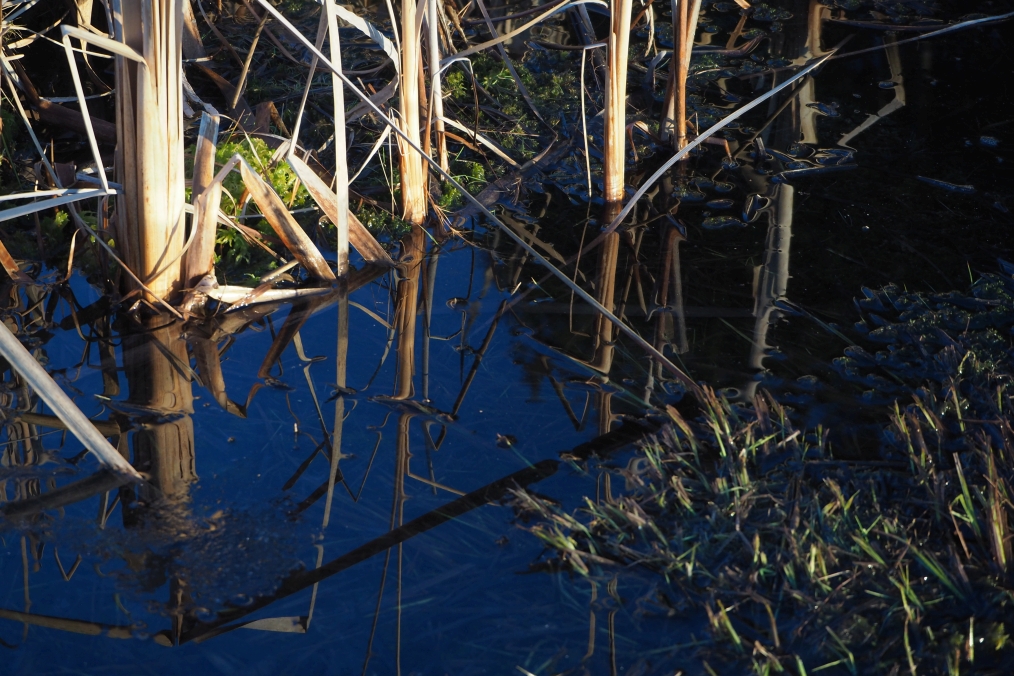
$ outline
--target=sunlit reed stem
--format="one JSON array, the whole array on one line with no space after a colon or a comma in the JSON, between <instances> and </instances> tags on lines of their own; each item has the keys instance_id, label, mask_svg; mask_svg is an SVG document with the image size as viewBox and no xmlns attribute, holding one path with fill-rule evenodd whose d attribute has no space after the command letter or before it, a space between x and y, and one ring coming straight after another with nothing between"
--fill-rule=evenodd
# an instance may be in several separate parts
<instances>
[{"instance_id":1,"label":"sunlit reed stem","mask_svg":"<svg viewBox=\"0 0 1014 676\"><path fill-rule=\"evenodd\" d=\"M449 172L449 164L443 115L441 76L440 72L439 23L437 0L427 0L427 25L428 59L431 81L430 104L432 108L431 116L433 120L436 139L437 156L441 169Z\"/></svg>"},{"instance_id":2,"label":"sunlit reed stem","mask_svg":"<svg viewBox=\"0 0 1014 676\"><path fill-rule=\"evenodd\" d=\"M687 121L686 90L693 45L702 0L672 0L672 13L674 50L670 61L670 75L666 93L665 110L662 128L662 138L672 140L674 150L682 149L687 143Z\"/></svg>"},{"instance_id":3,"label":"sunlit reed stem","mask_svg":"<svg viewBox=\"0 0 1014 676\"><path fill-rule=\"evenodd\" d=\"M348 273L349 235L348 161L343 84L337 73L332 72L333 109L335 130L334 131L336 160L335 178L336 210L336 230L337 276L341 277ZM341 71L341 49L336 11L333 3L329 1L324 3L326 9L331 62L337 70Z\"/></svg>"},{"instance_id":4,"label":"sunlit reed stem","mask_svg":"<svg viewBox=\"0 0 1014 676\"><path fill-rule=\"evenodd\" d=\"M679 65L676 81L676 92L678 99L676 125L677 136L676 150L682 149L687 143L687 120L686 89L694 41L702 0L690 0L693 2L682 2L683 8L683 31L681 35L681 48L679 52Z\"/></svg>"},{"instance_id":5,"label":"sunlit reed stem","mask_svg":"<svg viewBox=\"0 0 1014 676\"><path fill-rule=\"evenodd\" d=\"M181 0L111 0L114 38L137 51L144 59L144 65L118 55L115 59L116 70L117 144L115 159L116 176L123 187L123 197L117 200L116 244L125 262L144 282L154 296L165 298L180 286L181 267L180 260L184 240L184 192L181 67L183 11Z\"/></svg>"},{"instance_id":6,"label":"sunlit reed stem","mask_svg":"<svg viewBox=\"0 0 1014 676\"><path fill-rule=\"evenodd\" d=\"M420 67L422 59L420 33L417 23L417 6L413 0L403 0L401 20L401 73L399 110L401 129L416 148L421 145L419 98ZM416 150L399 137L400 166L402 201L402 218L409 223L420 225L424 222L426 214L425 174L423 168L423 159Z\"/></svg>"},{"instance_id":7,"label":"sunlit reed stem","mask_svg":"<svg viewBox=\"0 0 1014 676\"><path fill-rule=\"evenodd\" d=\"M631 18L632 0L611 0L611 26L608 40L607 75L605 107L604 170L604 198L608 203L622 202L624 194L626 86L629 38Z\"/></svg>"}]
</instances>

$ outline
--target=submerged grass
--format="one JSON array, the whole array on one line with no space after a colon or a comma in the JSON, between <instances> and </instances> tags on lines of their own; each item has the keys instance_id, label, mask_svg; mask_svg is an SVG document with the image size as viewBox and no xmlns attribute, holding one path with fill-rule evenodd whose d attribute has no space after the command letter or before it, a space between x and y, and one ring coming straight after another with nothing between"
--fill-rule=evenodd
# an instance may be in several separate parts
<instances>
[{"instance_id":1,"label":"submerged grass","mask_svg":"<svg viewBox=\"0 0 1014 676\"><path fill-rule=\"evenodd\" d=\"M1014 659L1009 633L1014 602L1011 571L1011 487L1014 475L1010 341L989 324L1014 316L1014 279L990 274L976 284L973 296L886 293L907 308L894 323L881 319L898 341L871 359L882 363L907 357L909 391L884 409L882 449L876 457L860 460L836 460L825 429L797 430L790 411L765 393L748 405L733 403L705 388L699 399L699 414L690 418L669 406L670 423L623 468L602 463L599 470L623 479L624 491L571 511L521 490L515 502L551 555L549 565L594 578L615 575L615 569L652 572L666 580L658 599L672 613L697 612L711 639L697 654L716 673L818 673L1001 673ZM941 329L954 318L956 304L967 314L963 331ZM924 364L918 388L913 363L918 355Z\"/></svg>"}]
</instances>

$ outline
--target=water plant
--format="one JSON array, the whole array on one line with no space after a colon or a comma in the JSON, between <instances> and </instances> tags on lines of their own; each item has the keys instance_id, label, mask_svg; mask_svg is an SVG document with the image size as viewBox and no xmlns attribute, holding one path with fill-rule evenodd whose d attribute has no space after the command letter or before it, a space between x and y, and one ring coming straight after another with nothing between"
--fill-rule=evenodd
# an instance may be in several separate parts
<instances>
[{"instance_id":1,"label":"water plant","mask_svg":"<svg viewBox=\"0 0 1014 676\"><path fill-rule=\"evenodd\" d=\"M896 320L883 319L872 340L891 345L874 356L854 346L839 367L854 380L866 369L895 376L893 403L882 404L883 440L876 456L853 457L837 453L826 428L800 429L793 424L793 412L767 393L738 404L704 387L693 405L667 408L668 424L623 465L605 460L580 467L585 473L611 475L622 488L571 511L532 493L517 491L515 505L545 545L551 564L599 581L632 570L651 571L665 582L654 601L673 612L699 612L710 637L697 656L721 674L750 666L758 673L818 671L832 668L841 673L887 673L900 664L914 674L989 673L1014 659L1014 647L1009 640L1011 604L1011 483L1014 479L1014 435L1005 421L1011 417L1011 346L997 332L1014 318L1014 277L984 275L969 294L913 294L893 289L866 292L864 307L889 317L888 307L901 313Z\"/></svg>"}]
</instances>

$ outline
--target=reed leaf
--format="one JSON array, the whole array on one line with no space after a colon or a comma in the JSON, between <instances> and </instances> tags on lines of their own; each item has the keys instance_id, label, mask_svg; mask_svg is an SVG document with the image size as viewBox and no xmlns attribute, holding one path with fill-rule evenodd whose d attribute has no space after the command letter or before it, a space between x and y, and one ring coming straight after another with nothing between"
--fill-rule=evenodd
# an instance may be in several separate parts
<instances>
[{"instance_id":1,"label":"reed leaf","mask_svg":"<svg viewBox=\"0 0 1014 676\"><path fill-rule=\"evenodd\" d=\"M141 480L141 476L120 454L96 428L92 423L21 343L5 324L0 329L0 352L13 368L39 395L46 404L64 423L69 431L110 470L137 480Z\"/></svg>"}]
</instances>

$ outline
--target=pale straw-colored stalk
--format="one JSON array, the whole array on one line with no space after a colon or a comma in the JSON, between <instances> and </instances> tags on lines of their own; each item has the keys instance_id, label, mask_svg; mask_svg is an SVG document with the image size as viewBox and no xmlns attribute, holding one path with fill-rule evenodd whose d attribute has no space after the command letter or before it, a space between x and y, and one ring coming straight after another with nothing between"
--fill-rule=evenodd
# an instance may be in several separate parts
<instances>
[{"instance_id":1,"label":"pale straw-colored stalk","mask_svg":"<svg viewBox=\"0 0 1014 676\"><path fill-rule=\"evenodd\" d=\"M124 190L116 209L117 246L125 263L142 279L154 295L164 298L180 287L180 259L184 242L184 184L182 106L182 39L183 13L181 0L111 0L114 39L140 56L140 60L116 54L117 126L116 175Z\"/></svg>"},{"instance_id":2,"label":"pale straw-colored stalk","mask_svg":"<svg viewBox=\"0 0 1014 676\"><path fill-rule=\"evenodd\" d=\"M604 197L607 203L620 203L624 196L624 174L626 154L625 134L626 112L626 84L632 0L611 0L611 25L608 43L605 107L604 140Z\"/></svg>"},{"instance_id":3,"label":"pale straw-colored stalk","mask_svg":"<svg viewBox=\"0 0 1014 676\"><path fill-rule=\"evenodd\" d=\"M417 18L417 6L415 0L403 0L401 20L401 61L399 111L401 129L411 143L406 143L404 138L398 137L400 164L402 211L402 219L417 226L424 222L427 212L426 189L426 175L421 154L417 150L421 144L419 86L422 57L419 22Z\"/></svg>"},{"instance_id":4,"label":"pale straw-colored stalk","mask_svg":"<svg viewBox=\"0 0 1014 676\"><path fill-rule=\"evenodd\" d=\"M442 97L439 37L438 38L439 18L436 0L427 0L427 30L428 64L431 80L430 103L430 116L433 121L436 140L437 159L440 166L444 171L449 171L449 162L444 123L444 115Z\"/></svg>"},{"instance_id":5,"label":"pale straw-colored stalk","mask_svg":"<svg viewBox=\"0 0 1014 676\"><path fill-rule=\"evenodd\" d=\"M336 155L335 182L336 210L334 223L336 230L337 275L342 278L348 271L349 241L349 206L348 187L349 183L348 168L344 94L342 81L336 73L332 72L332 80L335 150ZM341 69L341 50L335 4L332 0L325 0L324 4L327 18L330 53L332 64L339 72Z\"/></svg>"}]
</instances>

